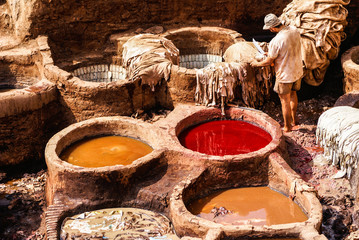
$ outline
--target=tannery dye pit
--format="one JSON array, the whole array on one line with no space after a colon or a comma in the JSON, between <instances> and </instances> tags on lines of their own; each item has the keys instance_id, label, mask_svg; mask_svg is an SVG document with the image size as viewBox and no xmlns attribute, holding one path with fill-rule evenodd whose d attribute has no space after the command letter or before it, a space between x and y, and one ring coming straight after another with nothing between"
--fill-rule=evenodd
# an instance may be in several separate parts
<instances>
[{"instance_id":1,"label":"tannery dye pit","mask_svg":"<svg viewBox=\"0 0 359 240\"><path fill-rule=\"evenodd\" d=\"M84 167L99 167L117 165L129 165L135 160L146 155L152 151L152 148L146 144L133 138L117 136L106 136L90 139L86 139L78 142L72 145L61 154L60 158L72 164Z\"/></svg>"},{"instance_id":2,"label":"tannery dye pit","mask_svg":"<svg viewBox=\"0 0 359 240\"><path fill-rule=\"evenodd\" d=\"M182 145L191 150L211 155L221 156L228 155L234 155L247 153L258 150L264 147L272 140L270 134L255 125L241 121L231 120L218 120L200 124L189 128L180 133L179 138Z\"/></svg>"},{"instance_id":3,"label":"tannery dye pit","mask_svg":"<svg viewBox=\"0 0 359 240\"><path fill-rule=\"evenodd\" d=\"M217 223L237 225L249 224L256 225L272 225L306 221L307 217L303 212L300 207L287 197L267 187L255 187L251 188L242 188L232 189L216 192L210 195L192 202L187 206L190 212L200 217L213 221Z\"/></svg>"},{"instance_id":4,"label":"tannery dye pit","mask_svg":"<svg viewBox=\"0 0 359 240\"><path fill-rule=\"evenodd\" d=\"M356 156L345 143L345 136L356 139L356 122L340 118L334 121L329 113L341 110L333 107L336 98L345 93L335 105L350 105L355 110L359 101L358 86L358 3L350 0L331 0L259 1L251 3L242 0L208 1L93 1L24 1L4 0L0 5L0 239L188 239L226 240L230 239L353 240L359 235L358 204L358 176ZM281 103L273 89L278 77L276 65L256 66L254 60L264 59L263 52L271 52L273 46L269 42L277 32L263 31L263 19L270 12L276 14L283 27L295 26L300 34L301 58L303 65L302 87L298 93L298 125L290 132L282 132ZM324 125L319 127L315 143L316 124L320 114L327 110ZM324 151L314 151L321 144L325 144ZM16 175L26 172L21 180L16 180ZM340 131L345 135L340 141ZM313 99L304 99L309 94Z\"/></svg>"}]
</instances>

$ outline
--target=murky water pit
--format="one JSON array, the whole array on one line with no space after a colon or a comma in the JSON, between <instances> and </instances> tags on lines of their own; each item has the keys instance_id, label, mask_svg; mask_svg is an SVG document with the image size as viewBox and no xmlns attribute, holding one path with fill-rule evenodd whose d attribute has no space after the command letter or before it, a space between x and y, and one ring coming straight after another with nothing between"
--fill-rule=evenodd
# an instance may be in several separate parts
<instances>
[{"instance_id":1,"label":"murky water pit","mask_svg":"<svg viewBox=\"0 0 359 240\"><path fill-rule=\"evenodd\" d=\"M280 154L285 151L283 137L278 124L262 112L241 108L229 108L224 118L220 109L179 105L167 117L152 124L126 117L108 117L96 118L73 124L56 134L48 143L45 151L48 168L48 174L46 194L48 207L46 218L48 239L80 237L105 237L111 239L176 239L186 236L210 239L311 239L307 236L319 236L318 230L321 223L321 207L314 193L307 189L303 181L291 169Z\"/></svg>"}]
</instances>

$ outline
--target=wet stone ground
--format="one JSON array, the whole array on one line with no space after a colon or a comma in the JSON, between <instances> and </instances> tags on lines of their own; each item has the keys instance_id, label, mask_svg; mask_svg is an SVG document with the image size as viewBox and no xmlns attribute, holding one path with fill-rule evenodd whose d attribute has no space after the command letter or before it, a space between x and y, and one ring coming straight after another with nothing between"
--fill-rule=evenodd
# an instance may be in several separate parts
<instances>
[{"instance_id":1,"label":"wet stone ground","mask_svg":"<svg viewBox=\"0 0 359 240\"><path fill-rule=\"evenodd\" d=\"M285 134L289 155L291 159L293 169L305 180L311 184L317 189L319 198L323 206L323 220L322 231L330 240L335 239L343 239L351 232L356 230L359 226L355 220L359 218L353 212L353 200L350 196L350 187L347 179L335 179L331 178L337 171L337 167L329 165L323 161L322 150L316 144L315 137L316 123L321 113L334 105L336 98L327 95L325 96L319 96L315 99L304 100L299 102L298 111L300 126L299 130ZM45 205L44 192L46 177L46 170L43 165L42 167L28 168L20 172L6 169L0 169L0 239L45 239L45 230L44 217ZM263 107L263 111L282 124L280 109L279 103L269 102ZM132 117L141 118L146 121L152 122L166 116L169 112L164 110L153 113L149 113L139 112Z\"/></svg>"}]
</instances>

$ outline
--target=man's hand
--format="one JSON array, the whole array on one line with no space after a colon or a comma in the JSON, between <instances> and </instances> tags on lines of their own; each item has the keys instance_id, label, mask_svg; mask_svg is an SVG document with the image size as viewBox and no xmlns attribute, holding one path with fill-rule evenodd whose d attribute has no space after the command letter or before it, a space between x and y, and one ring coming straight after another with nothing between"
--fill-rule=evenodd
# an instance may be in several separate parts
<instances>
[{"instance_id":1,"label":"man's hand","mask_svg":"<svg viewBox=\"0 0 359 240\"><path fill-rule=\"evenodd\" d=\"M269 66L274 62L274 58L268 57L267 56L264 60L259 62L255 59L249 64L253 67L260 67Z\"/></svg>"},{"instance_id":2,"label":"man's hand","mask_svg":"<svg viewBox=\"0 0 359 240\"><path fill-rule=\"evenodd\" d=\"M259 67L259 62L256 60L252 60L254 61L250 62L251 67Z\"/></svg>"}]
</instances>

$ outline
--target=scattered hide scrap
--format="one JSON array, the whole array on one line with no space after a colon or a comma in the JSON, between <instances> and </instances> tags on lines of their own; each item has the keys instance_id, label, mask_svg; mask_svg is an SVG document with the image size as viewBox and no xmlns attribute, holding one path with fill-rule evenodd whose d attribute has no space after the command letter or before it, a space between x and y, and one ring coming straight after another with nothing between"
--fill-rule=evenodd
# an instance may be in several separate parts
<instances>
[{"instance_id":1,"label":"scattered hide scrap","mask_svg":"<svg viewBox=\"0 0 359 240\"><path fill-rule=\"evenodd\" d=\"M131 82L140 79L142 84L150 85L153 92L154 90L154 86L158 84L162 79L168 80L170 75L172 64L179 64L179 51L171 41L165 38L152 34L140 34L129 39L124 45L124 49L122 54L123 62L123 66L126 68L127 76Z\"/></svg>"},{"instance_id":2,"label":"scattered hide scrap","mask_svg":"<svg viewBox=\"0 0 359 240\"><path fill-rule=\"evenodd\" d=\"M325 74L331 60L335 59L338 55L341 42L345 39L344 29L347 24L346 19L348 12L344 6L349 4L350 0L292 0L283 11L282 15L280 17L285 25L292 25L298 28L301 34L302 52L303 59L305 66L305 72L304 81L310 85L317 86L323 82Z\"/></svg>"},{"instance_id":3,"label":"scattered hide scrap","mask_svg":"<svg viewBox=\"0 0 359 240\"><path fill-rule=\"evenodd\" d=\"M122 239L133 240L147 240L151 239L156 240L176 240L180 239L174 233L171 222L164 216L158 213L142 209L132 208L109 208L105 209L101 209L89 212L85 212L74 216L65 218L61 227L60 240L81 239L109 239L118 240Z\"/></svg>"},{"instance_id":4,"label":"scattered hide scrap","mask_svg":"<svg viewBox=\"0 0 359 240\"><path fill-rule=\"evenodd\" d=\"M196 71L197 85L195 99L196 103L208 106L221 105L222 113L225 105L235 97L234 91L238 85L241 89L241 98L246 106L255 107L261 106L269 95L270 89L272 85L272 77L273 75L270 67L264 67L254 68L250 66L250 63L254 58L263 57L258 55L258 51L251 42L247 42L243 41L232 45L226 51L224 55L225 62L221 63L213 63L202 69L197 69Z\"/></svg>"}]
</instances>

